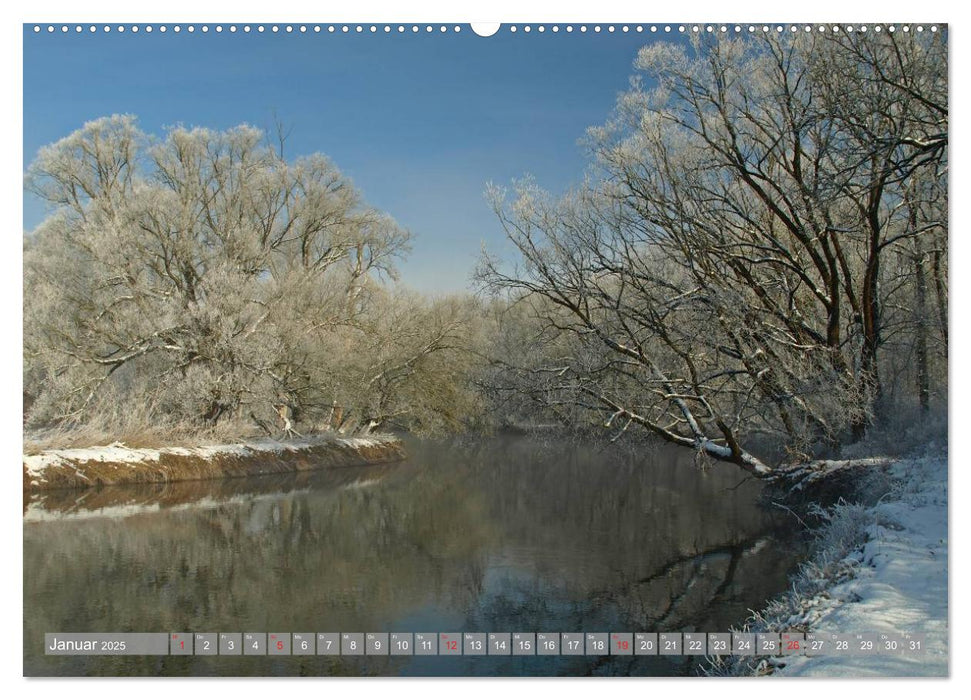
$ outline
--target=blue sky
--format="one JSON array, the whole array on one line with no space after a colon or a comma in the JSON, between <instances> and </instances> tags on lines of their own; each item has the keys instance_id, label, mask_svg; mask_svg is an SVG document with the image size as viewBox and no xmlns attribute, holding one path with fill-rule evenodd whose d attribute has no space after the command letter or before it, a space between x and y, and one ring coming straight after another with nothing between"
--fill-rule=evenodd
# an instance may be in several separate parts
<instances>
[{"instance_id":1,"label":"blue sky","mask_svg":"<svg viewBox=\"0 0 971 700\"><path fill-rule=\"evenodd\" d=\"M413 251L401 268L403 282L429 292L466 289L479 248L502 249L502 234L483 196L486 182L505 183L530 173L546 188L559 192L581 181L587 158L578 142L587 127L605 121L619 92L626 88L637 49L660 35L613 32L509 33L506 28L490 38L478 37L465 24L460 33L333 33L308 34L165 32L34 33L31 26L24 28L24 167L42 146L58 140L91 119L114 113L135 113L144 131L159 134L172 124L226 128L243 122L266 128L278 119L291 128L289 154L326 153L353 180L371 204L390 213L414 234ZM43 220L44 205L25 193L24 226L27 231Z\"/></svg>"}]
</instances>

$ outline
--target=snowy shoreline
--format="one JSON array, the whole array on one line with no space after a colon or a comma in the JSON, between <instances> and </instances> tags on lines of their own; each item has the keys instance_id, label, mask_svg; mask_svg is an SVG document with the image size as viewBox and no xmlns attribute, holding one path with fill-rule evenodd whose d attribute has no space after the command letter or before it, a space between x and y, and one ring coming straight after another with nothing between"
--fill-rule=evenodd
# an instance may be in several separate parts
<instances>
[{"instance_id":1,"label":"snowy shoreline","mask_svg":"<svg viewBox=\"0 0 971 700\"><path fill-rule=\"evenodd\" d=\"M66 488L85 488L104 485L166 482L306 471L329 466L348 466L397 461L405 457L399 438L388 435L353 437L324 435L284 441L261 439L229 444L162 448L129 448L122 443L79 449L48 450L35 455L23 455L23 491Z\"/></svg>"},{"instance_id":2,"label":"snowy shoreline","mask_svg":"<svg viewBox=\"0 0 971 700\"><path fill-rule=\"evenodd\" d=\"M703 670L706 674L743 676L771 674L788 677L946 677L949 673L948 634L948 479L946 447L928 448L923 455L896 461L888 470L892 488L871 507L840 503L823 513L824 523L814 532L816 539L813 554L790 581L790 591L753 615L746 626L749 631L843 633L915 633L925 635L925 652L919 655L825 656L772 657L757 661L734 657L715 662Z\"/></svg>"}]
</instances>

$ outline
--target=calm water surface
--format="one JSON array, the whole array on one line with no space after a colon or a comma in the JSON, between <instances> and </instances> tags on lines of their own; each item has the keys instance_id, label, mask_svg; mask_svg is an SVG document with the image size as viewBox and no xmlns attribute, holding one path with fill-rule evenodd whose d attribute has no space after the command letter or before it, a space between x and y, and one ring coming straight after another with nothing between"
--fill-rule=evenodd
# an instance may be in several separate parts
<instances>
[{"instance_id":1,"label":"calm water surface","mask_svg":"<svg viewBox=\"0 0 971 700\"><path fill-rule=\"evenodd\" d=\"M727 631L781 591L803 552L790 515L758 506L759 485L733 467L717 466L702 473L683 452L662 450L636 455L525 438L496 438L461 447L428 443L408 444L410 458L400 464L332 469L305 475L51 493L24 504L25 675L312 675L331 674L424 675L689 674L702 657L366 657L44 657L44 632L188 631L201 632Z\"/></svg>"}]
</instances>

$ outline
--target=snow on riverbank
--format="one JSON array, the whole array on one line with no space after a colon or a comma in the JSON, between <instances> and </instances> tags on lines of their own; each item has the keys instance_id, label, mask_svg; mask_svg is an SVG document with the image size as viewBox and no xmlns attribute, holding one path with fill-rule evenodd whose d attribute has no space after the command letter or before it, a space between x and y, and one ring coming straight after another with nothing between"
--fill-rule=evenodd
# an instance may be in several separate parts
<instances>
[{"instance_id":1,"label":"snow on riverbank","mask_svg":"<svg viewBox=\"0 0 971 700\"><path fill-rule=\"evenodd\" d=\"M285 451L297 451L325 444L337 444L353 448L379 446L395 438L377 435L365 437L333 437L329 436L282 441L267 439L250 440L238 443L217 445L208 445L190 448L174 447L154 449L150 448L130 448L119 442L104 446L55 450L48 450L36 455L25 455L22 460L28 473L35 477L48 467L92 461L134 465L146 462L158 462L163 455L195 456L207 459L223 455L243 456L258 452L279 453Z\"/></svg>"},{"instance_id":2,"label":"snow on riverbank","mask_svg":"<svg viewBox=\"0 0 971 700\"><path fill-rule=\"evenodd\" d=\"M938 448L921 457L903 460L890 466L891 490L872 507L840 505L829 512L829 522L821 529L815 554L794 581L791 592L758 614L752 627L777 631L802 630L825 633L918 633L927 636L924 655L820 656L773 658L761 669L734 669L738 672L770 672L784 676L857 677L948 676L948 549L947 452Z\"/></svg>"},{"instance_id":3,"label":"snow on riverbank","mask_svg":"<svg viewBox=\"0 0 971 700\"><path fill-rule=\"evenodd\" d=\"M192 447L131 448L121 443L88 448L48 450L35 455L23 455L24 489L75 488L99 484L157 482L253 475L305 470L317 465L379 462L403 458L400 440L391 435L376 435L360 437L346 437L335 435L322 435L300 439L281 441L269 439L250 440L238 443Z\"/></svg>"}]
</instances>

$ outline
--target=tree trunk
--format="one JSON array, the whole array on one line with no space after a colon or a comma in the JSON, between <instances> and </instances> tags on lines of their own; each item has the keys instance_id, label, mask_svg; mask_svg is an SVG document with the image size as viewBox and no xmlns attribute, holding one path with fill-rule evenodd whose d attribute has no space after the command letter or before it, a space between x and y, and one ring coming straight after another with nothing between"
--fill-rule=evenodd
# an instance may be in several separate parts
<instances>
[{"instance_id":1,"label":"tree trunk","mask_svg":"<svg viewBox=\"0 0 971 700\"><path fill-rule=\"evenodd\" d=\"M914 239L915 247L914 269L915 283L915 331L916 379L919 404L922 413L926 415L929 411L930 405L930 396L926 311L926 277L924 268L925 260L922 238L917 235ZM916 225L915 216L913 213L911 219L912 226Z\"/></svg>"},{"instance_id":2,"label":"tree trunk","mask_svg":"<svg viewBox=\"0 0 971 700\"><path fill-rule=\"evenodd\" d=\"M944 348L945 356L948 348L948 313L947 294L945 273L942 269L942 251L939 249L934 251L933 258L933 271L937 301L939 326Z\"/></svg>"}]
</instances>

